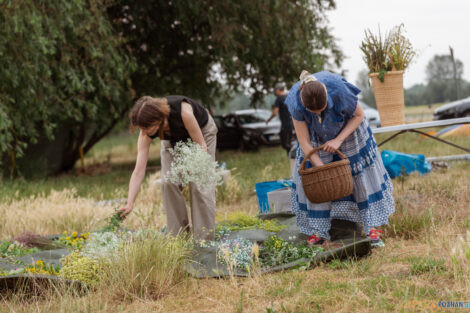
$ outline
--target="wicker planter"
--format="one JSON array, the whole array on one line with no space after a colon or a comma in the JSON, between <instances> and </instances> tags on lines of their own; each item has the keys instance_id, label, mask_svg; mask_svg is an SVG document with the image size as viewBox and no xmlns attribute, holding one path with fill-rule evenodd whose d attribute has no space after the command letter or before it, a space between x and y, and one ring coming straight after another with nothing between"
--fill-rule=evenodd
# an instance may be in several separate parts
<instances>
[{"instance_id":1,"label":"wicker planter","mask_svg":"<svg viewBox=\"0 0 470 313\"><path fill-rule=\"evenodd\" d=\"M337 161L317 167L305 169L306 162L312 154L324 148L321 146L311 150L305 157L299 168L298 172L301 176L302 184L306 197L313 203L323 203L339 199L350 195L353 190L353 180L350 165L350 161L338 150L335 152L340 156L341 160Z\"/></svg>"},{"instance_id":2,"label":"wicker planter","mask_svg":"<svg viewBox=\"0 0 470 313\"><path fill-rule=\"evenodd\" d=\"M384 82L379 81L379 73L368 74L371 80L377 107L380 116L381 126L388 126L404 124L405 120L404 115L404 100L403 77L403 71L392 71L384 74Z\"/></svg>"}]
</instances>

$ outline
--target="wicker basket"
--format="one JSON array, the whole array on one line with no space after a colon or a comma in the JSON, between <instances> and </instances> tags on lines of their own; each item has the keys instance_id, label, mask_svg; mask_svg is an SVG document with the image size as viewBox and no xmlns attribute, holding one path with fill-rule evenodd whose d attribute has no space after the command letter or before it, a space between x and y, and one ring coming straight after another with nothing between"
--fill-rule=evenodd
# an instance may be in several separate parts
<instances>
[{"instance_id":1,"label":"wicker basket","mask_svg":"<svg viewBox=\"0 0 470 313\"><path fill-rule=\"evenodd\" d=\"M312 154L324 148L321 146L310 151L305 157L299 168L298 172L301 176L303 188L307 198L313 203L323 203L339 199L350 195L353 190L353 182L349 160L338 150L335 152L340 156L341 160L337 161L317 167L305 169L306 162Z\"/></svg>"},{"instance_id":2,"label":"wicker basket","mask_svg":"<svg viewBox=\"0 0 470 313\"><path fill-rule=\"evenodd\" d=\"M371 79L375 98L381 121L381 126L388 126L404 124L405 120L404 109L404 100L403 77L403 71L392 71L384 74L384 82L379 81L379 73L368 74Z\"/></svg>"}]
</instances>

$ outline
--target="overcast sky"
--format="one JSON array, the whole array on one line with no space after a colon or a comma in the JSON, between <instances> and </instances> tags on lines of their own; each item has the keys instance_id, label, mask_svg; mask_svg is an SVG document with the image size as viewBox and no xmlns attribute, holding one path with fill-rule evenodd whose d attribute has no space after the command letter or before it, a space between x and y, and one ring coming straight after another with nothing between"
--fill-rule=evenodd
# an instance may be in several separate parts
<instances>
[{"instance_id":1,"label":"overcast sky","mask_svg":"<svg viewBox=\"0 0 470 313\"><path fill-rule=\"evenodd\" d=\"M382 33L404 22L406 34L418 52L418 56L405 73L404 84L406 88L425 81L425 68L430 59L436 54L449 54L449 46L453 47L455 57L461 60L464 65L464 79L470 81L470 0L340 0L336 0L337 9L328 13L333 33L339 40L339 44L346 57L341 68L347 71L347 79L356 83L358 71L366 68L359 46L364 36L364 30L370 28L377 32L379 24Z\"/></svg>"}]
</instances>

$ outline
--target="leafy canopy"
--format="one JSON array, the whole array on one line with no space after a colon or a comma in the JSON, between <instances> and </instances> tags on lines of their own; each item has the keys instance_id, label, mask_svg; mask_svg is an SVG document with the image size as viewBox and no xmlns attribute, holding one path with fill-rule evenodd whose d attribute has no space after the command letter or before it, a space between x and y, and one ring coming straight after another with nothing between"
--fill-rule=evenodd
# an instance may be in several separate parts
<instances>
[{"instance_id":1,"label":"leafy canopy","mask_svg":"<svg viewBox=\"0 0 470 313\"><path fill-rule=\"evenodd\" d=\"M334 0L297 0L256 0L222 1L214 0L184 1L151 0L121 0L109 9L118 31L123 33L133 54L139 61L139 68L131 78L138 94L185 94L210 105L225 91L239 90L246 87L255 102L262 98L262 94L270 91L277 81L294 82L303 68L314 72L330 65L339 65L342 59L342 54L328 28L326 12L335 8Z\"/></svg>"}]
</instances>

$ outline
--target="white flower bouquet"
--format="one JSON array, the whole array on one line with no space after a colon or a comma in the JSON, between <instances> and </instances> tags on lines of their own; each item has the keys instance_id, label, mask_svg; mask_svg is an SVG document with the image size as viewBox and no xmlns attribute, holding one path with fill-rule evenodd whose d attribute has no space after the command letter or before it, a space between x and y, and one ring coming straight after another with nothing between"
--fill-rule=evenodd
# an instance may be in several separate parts
<instances>
[{"instance_id":1,"label":"white flower bouquet","mask_svg":"<svg viewBox=\"0 0 470 313\"><path fill-rule=\"evenodd\" d=\"M189 140L187 142L179 141L170 152L174 159L169 170L165 175L165 180L175 184L185 186L191 182L195 184L202 191L208 191L223 183L222 174L217 171L218 163L212 160L211 156L201 148L201 146Z\"/></svg>"}]
</instances>

